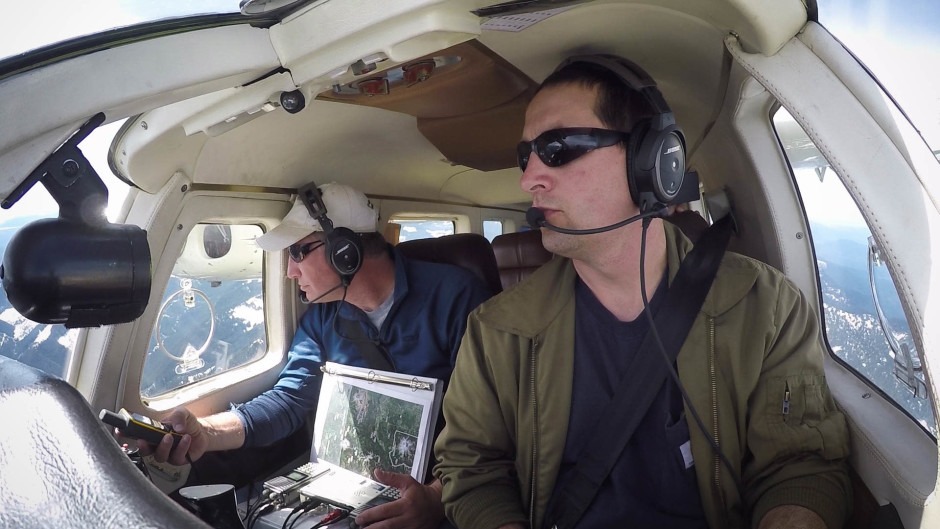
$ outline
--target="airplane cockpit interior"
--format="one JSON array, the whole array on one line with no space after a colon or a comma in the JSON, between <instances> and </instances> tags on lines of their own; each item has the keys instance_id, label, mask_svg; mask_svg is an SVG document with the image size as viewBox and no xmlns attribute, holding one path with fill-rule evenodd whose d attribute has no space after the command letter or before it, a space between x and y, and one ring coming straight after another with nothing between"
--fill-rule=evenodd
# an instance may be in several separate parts
<instances>
[{"instance_id":1,"label":"airplane cockpit interior","mask_svg":"<svg viewBox=\"0 0 940 529\"><path fill-rule=\"evenodd\" d=\"M273 233L311 183L348 186L364 193L384 241L409 260L455 265L484 285L494 299L523 288L541 266L565 258L542 245L555 217L533 213L533 193L520 182L527 164L553 168L571 161L549 150L578 148L532 135L528 111L543 82L566 57L602 54L626 58L649 76L636 82L661 93L682 144L655 159L655 175L674 170L669 205L641 211L677 227L693 244L726 218L733 227L727 249L780 271L812 309L826 384L847 426L852 503L842 528L939 528L938 378L932 376L940 357L940 83L929 71L940 59L940 7L929 1L753 0L395 0L218 0L162 6L136 1L78 6L40 1L31 20L0 21L0 111L0 415L9 419L0 432L0 528L313 528L332 521L333 512L307 502L314 420L272 445L221 451L177 466L138 448L138 438L155 448L174 425L160 421L182 406L199 418L235 409L277 384L311 303L297 264L318 246L262 251L258 238ZM338 503L336 527L355 527L356 506ZM703 415L706 432L717 427L720 405ZM742 415L769 405L755 391ZM433 468L433 436L419 442ZM704 472L724 473L717 456ZM399 451L413 446L395 437ZM460 527L448 518L439 527Z\"/></svg>"}]
</instances>

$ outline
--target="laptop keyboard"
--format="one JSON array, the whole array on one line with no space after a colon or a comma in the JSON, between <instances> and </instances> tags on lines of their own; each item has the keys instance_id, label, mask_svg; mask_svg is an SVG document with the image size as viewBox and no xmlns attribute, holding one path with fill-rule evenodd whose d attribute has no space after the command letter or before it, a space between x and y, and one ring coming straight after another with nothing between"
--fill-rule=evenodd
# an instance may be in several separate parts
<instances>
[{"instance_id":1,"label":"laptop keyboard","mask_svg":"<svg viewBox=\"0 0 940 529\"><path fill-rule=\"evenodd\" d=\"M353 519L359 514L368 509L375 506L397 500L401 498L401 490L394 487L388 487L375 499L357 508L350 512L349 518Z\"/></svg>"}]
</instances>

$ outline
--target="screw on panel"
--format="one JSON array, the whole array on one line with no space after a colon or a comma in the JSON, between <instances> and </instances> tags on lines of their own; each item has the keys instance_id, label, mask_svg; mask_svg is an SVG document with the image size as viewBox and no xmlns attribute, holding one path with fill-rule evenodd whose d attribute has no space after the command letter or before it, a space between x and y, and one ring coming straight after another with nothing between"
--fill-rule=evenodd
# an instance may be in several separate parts
<instances>
[{"instance_id":1,"label":"screw on panel","mask_svg":"<svg viewBox=\"0 0 940 529\"><path fill-rule=\"evenodd\" d=\"M181 188L181 192L183 193L187 192L189 186L184 184Z\"/></svg>"},{"instance_id":2,"label":"screw on panel","mask_svg":"<svg viewBox=\"0 0 940 529\"><path fill-rule=\"evenodd\" d=\"M140 126L143 128L141 129L147 130L148 129L148 125L146 121L142 121L140 124Z\"/></svg>"},{"instance_id":3,"label":"screw on panel","mask_svg":"<svg viewBox=\"0 0 940 529\"><path fill-rule=\"evenodd\" d=\"M800 240L803 239L804 235L802 232L797 232L796 235L796 239Z\"/></svg>"},{"instance_id":4,"label":"screw on panel","mask_svg":"<svg viewBox=\"0 0 940 529\"><path fill-rule=\"evenodd\" d=\"M62 170L65 177L71 178L75 177L79 173L80 169L79 163L72 159L66 159L62 164Z\"/></svg>"}]
</instances>

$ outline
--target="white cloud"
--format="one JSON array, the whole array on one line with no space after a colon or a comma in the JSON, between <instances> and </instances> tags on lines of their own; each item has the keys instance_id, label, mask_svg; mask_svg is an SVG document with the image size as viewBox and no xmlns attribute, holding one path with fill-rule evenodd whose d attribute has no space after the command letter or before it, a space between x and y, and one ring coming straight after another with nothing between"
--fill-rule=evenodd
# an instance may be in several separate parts
<instances>
[{"instance_id":1,"label":"white cloud","mask_svg":"<svg viewBox=\"0 0 940 529\"><path fill-rule=\"evenodd\" d=\"M261 325L264 321L263 302L261 296L255 296L244 303L236 307L231 310L231 317L245 322L248 331L252 329L257 325Z\"/></svg>"}]
</instances>

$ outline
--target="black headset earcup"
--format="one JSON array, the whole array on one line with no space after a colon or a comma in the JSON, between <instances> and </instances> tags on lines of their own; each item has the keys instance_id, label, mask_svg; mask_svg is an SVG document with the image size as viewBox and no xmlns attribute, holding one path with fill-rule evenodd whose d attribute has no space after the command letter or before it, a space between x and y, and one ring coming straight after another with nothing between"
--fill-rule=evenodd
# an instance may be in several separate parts
<instances>
[{"instance_id":1,"label":"black headset earcup","mask_svg":"<svg viewBox=\"0 0 940 529\"><path fill-rule=\"evenodd\" d=\"M649 188L646 179L639 168L638 162L640 147L649 127L649 120L640 120L635 125L631 131L628 143L627 154L627 180L632 199L637 206L641 206L641 193Z\"/></svg>"},{"instance_id":2,"label":"black headset earcup","mask_svg":"<svg viewBox=\"0 0 940 529\"><path fill-rule=\"evenodd\" d=\"M363 260L363 249L360 236L348 228L341 227L332 229L327 235L326 244L326 255L329 262L336 271L345 285L349 284L357 271L361 268Z\"/></svg>"},{"instance_id":3,"label":"black headset earcup","mask_svg":"<svg viewBox=\"0 0 940 529\"><path fill-rule=\"evenodd\" d=\"M651 120L645 119L637 123L631 133L627 167L631 196L643 214L657 207L671 205L678 195L685 173L685 143L681 132L674 124L662 130L654 130L651 125Z\"/></svg>"},{"instance_id":4,"label":"black headset earcup","mask_svg":"<svg viewBox=\"0 0 940 529\"><path fill-rule=\"evenodd\" d=\"M672 126L660 132L655 153L654 181L656 197L665 205L670 205L675 203L682 186L686 172L685 143L682 133L676 126Z\"/></svg>"}]
</instances>

